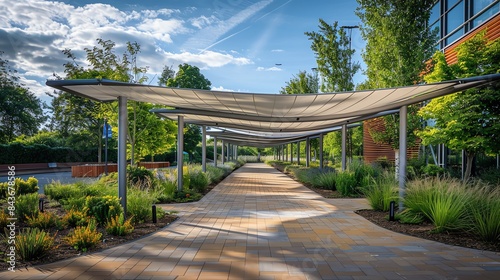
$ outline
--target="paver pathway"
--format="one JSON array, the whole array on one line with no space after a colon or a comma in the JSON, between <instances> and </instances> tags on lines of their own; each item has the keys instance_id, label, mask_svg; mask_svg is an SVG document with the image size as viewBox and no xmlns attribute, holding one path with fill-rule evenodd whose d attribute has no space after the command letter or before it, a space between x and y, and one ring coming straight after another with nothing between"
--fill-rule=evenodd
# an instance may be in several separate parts
<instances>
[{"instance_id":1,"label":"paver pathway","mask_svg":"<svg viewBox=\"0 0 500 280\"><path fill-rule=\"evenodd\" d=\"M325 199L276 170L264 164L246 164L223 181L199 202L186 204L164 205L165 209L179 211L180 219L157 233L137 241L96 253L21 271L0 273L0 279L261 279L489 279L500 279L500 254L456 247L391 232L375 225L354 213L353 210L369 207L364 199Z\"/></svg>"}]
</instances>

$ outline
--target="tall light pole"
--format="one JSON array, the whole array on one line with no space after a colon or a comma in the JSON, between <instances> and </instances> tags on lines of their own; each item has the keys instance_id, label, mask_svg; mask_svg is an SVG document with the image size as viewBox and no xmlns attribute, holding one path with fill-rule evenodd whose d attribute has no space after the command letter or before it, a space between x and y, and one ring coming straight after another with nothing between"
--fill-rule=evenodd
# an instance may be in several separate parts
<instances>
[{"instance_id":1,"label":"tall light pole","mask_svg":"<svg viewBox=\"0 0 500 280\"><path fill-rule=\"evenodd\" d=\"M359 26L355 25L351 25L353 26L341 26L342 29L348 29L349 31L349 53L352 49L352 30L355 29L359 28ZM348 137L349 141L348 150L349 158L353 159L352 158L352 149L353 151L352 144L352 134L351 130L348 130ZM354 85L353 81L352 72L352 66L351 62L352 54L350 53L349 56L349 82L350 82ZM351 89L352 90L355 88Z\"/></svg>"}]
</instances>

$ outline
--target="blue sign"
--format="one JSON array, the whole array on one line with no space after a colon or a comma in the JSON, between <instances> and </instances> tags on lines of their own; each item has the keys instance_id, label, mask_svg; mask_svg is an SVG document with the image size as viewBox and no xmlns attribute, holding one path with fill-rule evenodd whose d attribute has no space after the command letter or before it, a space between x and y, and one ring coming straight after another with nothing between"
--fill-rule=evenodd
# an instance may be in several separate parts
<instances>
[{"instance_id":1,"label":"blue sign","mask_svg":"<svg viewBox=\"0 0 500 280\"><path fill-rule=\"evenodd\" d=\"M103 127L103 132L102 137L105 138L112 138L112 129L110 125L106 123ZM107 129L107 134L106 132Z\"/></svg>"}]
</instances>

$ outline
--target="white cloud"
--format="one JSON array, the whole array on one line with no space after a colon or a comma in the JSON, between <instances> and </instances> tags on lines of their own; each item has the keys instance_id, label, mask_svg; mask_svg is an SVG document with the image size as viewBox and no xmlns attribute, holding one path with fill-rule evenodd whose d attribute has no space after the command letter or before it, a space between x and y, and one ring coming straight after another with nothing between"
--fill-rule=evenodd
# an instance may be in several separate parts
<instances>
[{"instance_id":1,"label":"white cloud","mask_svg":"<svg viewBox=\"0 0 500 280\"><path fill-rule=\"evenodd\" d=\"M267 68L261 67L257 67L257 69L255 70L260 71L282 71L282 69L278 67L274 67L276 66Z\"/></svg>"},{"instance_id":2,"label":"white cloud","mask_svg":"<svg viewBox=\"0 0 500 280\"><path fill-rule=\"evenodd\" d=\"M197 54L188 52L176 53L165 52L164 55L167 61L166 65L176 65L180 63L187 63L196 65L202 68L206 68L221 67L229 64L242 65L254 64L250 59L242 57L235 57L229 54L225 54L217 52L211 51L205 51Z\"/></svg>"},{"instance_id":3,"label":"white cloud","mask_svg":"<svg viewBox=\"0 0 500 280\"><path fill-rule=\"evenodd\" d=\"M229 89L224 88L223 86L215 87L212 86L211 89L213 91L220 91L231 92L235 92L235 90Z\"/></svg>"},{"instance_id":4,"label":"white cloud","mask_svg":"<svg viewBox=\"0 0 500 280\"><path fill-rule=\"evenodd\" d=\"M199 29L212 25L216 23L219 23L220 21L218 18L213 15L209 17L202 15L202 16L195 18L190 19L191 25Z\"/></svg>"},{"instance_id":5,"label":"white cloud","mask_svg":"<svg viewBox=\"0 0 500 280\"><path fill-rule=\"evenodd\" d=\"M271 50L271 52L284 52L284 50L280 49L275 49Z\"/></svg>"}]
</instances>

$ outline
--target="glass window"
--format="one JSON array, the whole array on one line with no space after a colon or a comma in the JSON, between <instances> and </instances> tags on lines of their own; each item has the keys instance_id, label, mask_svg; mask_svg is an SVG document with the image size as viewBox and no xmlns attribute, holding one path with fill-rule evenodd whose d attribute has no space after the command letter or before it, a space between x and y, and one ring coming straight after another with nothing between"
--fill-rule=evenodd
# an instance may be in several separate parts
<instances>
[{"instance_id":1,"label":"glass window","mask_svg":"<svg viewBox=\"0 0 500 280\"><path fill-rule=\"evenodd\" d=\"M500 3L494 5L475 18L474 19L472 23L473 27L479 26L491 17L496 14L500 11Z\"/></svg>"},{"instance_id":2,"label":"glass window","mask_svg":"<svg viewBox=\"0 0 500 280\"><path fill-rule=\"evenodd\" d=\"M453 7L453 5L454 5L459 1L455 0L446 0L446 5L445 7L447 10Z\"/></svg>"},{"instance_id":3,"label":"glass window","mask_svg":"<svg viewBox=\"0 0 500 280\"><path fill-rule=\"evenodd\" d=\"M431 26L435 21L439 19L440 15L440 1L439 1L431 8L430 12L429 23Z\"/></svg>"},{"instance_id":4,"label":"glass window","mask_svg":"<svg viewBox=\"0 0 500 280\"><path fill-rule=\"evenodd\" d=\"M475 15L477 14L486 7L490 4L494 2L494 0L473 0L472 3L473 11L473 15Z\"/></svg>"},{"instance_id":5,"label":"glass window","mask_svg":"<svg viewBox=\"0 0 500 280\"><path fill-rule=\"evenodd\" d=\"M464 5L463 1L456 6L452 9L446 14L446 34L448 34L458 27L462 24L464 23Z\"/></svg>"},{"instance_id":6,"label":"glass window","mask_svg":"<svg viewBox=\"0 0 500 280\"><path fill-rule=\"evenodd\" d=\"M447 46L451 44L456 40L460 38L464 33L464 28L461 28L455 32L448 37L447 37L445 41L445 45Z\"/></svg>"},{"instance_id":7,"label":"glass window","mask_svg":"<svg viewBox=\"0 0 500 280\"><path fill-rule=\"evenodd\" d=\"M436 32L437 36L441 37L440 28L441 24L440 26L440 21L437 22L431 26L430 25L429 31L432 32Z\"/></svg>"}]
</instances>

